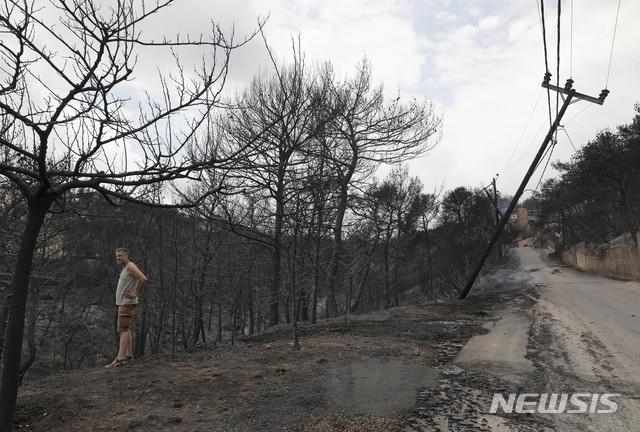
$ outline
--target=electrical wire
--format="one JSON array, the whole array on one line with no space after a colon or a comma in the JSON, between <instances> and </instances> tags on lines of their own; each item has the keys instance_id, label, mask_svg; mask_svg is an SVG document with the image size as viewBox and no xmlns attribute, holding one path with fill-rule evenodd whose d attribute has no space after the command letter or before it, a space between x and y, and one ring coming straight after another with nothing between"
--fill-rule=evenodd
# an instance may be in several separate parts
<instances>
[{"instance_id":1,"label":"electrical wire","mask_svg":"<svg viewBox=\"0 0 640 432\"><path fill-rule=\"evenodd\" d=\"M520 145L533 117L535 113L543 93L545 89L541 89L541 90L531 112L513 151L508 160L505 166L501 171L502 172L506 171Z\"/></svg>"},{"instance_id":2,"label":"electrical wire","mask_svg":"<svg viewBox=\"0 0 640 432\"><path fill-rule=\"evenodd\" d=\"M569 74L569 78L573 79L573 75L572 71L573 65L573 42L574 20L574 4L573 0L571 0L570 9L570 50L569 57L570 55L569 65L570 63L569 69L570 73Z\"/></svg>"},{"instance_id":3,"label":"electrical wire","mask_svg":"<svg viewBox=\"0 0 640 432\"><path fill-rule=\"evenodd\" d=\"M561 39L561 16L562 10L561 6L562 4L562 0L558 0L558 4L557 21L557 56L556 73L556 86L560 88L560 61ZM560 93L556 91L556 118L559 112L560 106Z\"/></svg>"},{"instance_id":4,"label":"electrical wire","mask_svg":"<svg viewBox=\"0 0 640 432\"><path fill-rule=\"evenodd\" d=\"M593 182L600 191L604 191L604 188L598 183L590 170L585 170ZM562 129L565 133L572 147L577 154L578 150L571 139L566 128L563 127Z\"/></svg>"},{"instance_id":5,"label":"electrical wire","mask_svg":"<svg viewBox=\"0 0 640 432\"><path fill-rule=\"evenodd\" d=\"M534 171L539 168L542 162L546 158L545 166L535 189L536 191L543 179L550 162L553 152L558 141L558 129L563 129L576 153L578 151L569 136L564 126L560 126L555 131L554 138L551 145L547 149ZM545 15L544 4L544 0L537 2L542 34L544 54L545 70L546 76L550 75L549 68ZM556 86L560 87L559 77L560 73L561 51L561 26L562 0L558 0L557 31L557 49L556 58L557 62L556 69ZM574 2L571 0L570 7L570 32L569 75L572 80L573 77L573 43L574 21ZM608 88L614 46L620 10L621 0L619 0L618 5L615 24L605 88ZM532 112L518 141L503 171L507 170L520 144L533 115ZM547 95L549 115L549 122L553 125L550 89L547 86ZM560 93L556 93L556 118L558 114L560 106ZM569 123L582 114L582 113L592 105L589 104L566 123ZM541 92L534 107L534 112L542 95ZM592 180L600 188L591 173L589 173ZM518 161L522 159L523 155Z\"/></svg>"},{"instance_id":6,"label":"electrical wire","mask_svg":"<svg viewBox=\"0 0 640 432\"><path fill-rule=\"evenodd\" d=\"M546 154L548 154L547 160L545 164L545 166L542 173L536 186L533 190L534 190L534 193L537 192L540 185L543 179L551 159L551 157L557 143L558 142L554 139L552 144L547 150ZM537 165L536 169L538 168L540 164ZM543 158L545 157L544 155Z\"/></svg>"},{"instance_id":7,"label":"electrical wire","mask_svg":"<svg viewBox=\"0 0 640 432\"><path fill-rule=\"evenodd\" d=\"M544 54L545 66L545 72L549 72L547 47L546 38L545 14L544 9L544 0L541 0L538 4L539 15L541 20L541 26L543 41Z\"/></svg>"},{"instance_id":8,"label":"electrical wire","mask_svg":"<svg viewBox=\"0 0 640 432\"><path fill-rule=\"evenodd\" d=\"M617 10L615 22L613 35L610 54L609 62L606 81L605 88L606 89L608 89L608 86L611 68L614 46L617 30L619 16L621 3L621 0L619 0Z\"/></svg>"},{"instance_id":9,"label":"electrical wire","mask_svg":"<svg viewBox=\"0 0 640 432\"><path fill-rule=\"evenodd\" d=\"M538 9L540 18L543 42L544 53L545 71L546 76L550 75L548 60L548 53L546 35L545 10L544 12L544 0L540 0ZM550 89L547 88L547 97L549 112L549 122L550 126L553 123L551 107L551 94Z\"/></svg>"},{"instance_id":10,"label":"electrical wire","mask_svg":"<svg viewBox=\"0 0 640 432\"><path fill-rule=\"evenodd\" d=\"M564 126L559 126L556 130L552 144L547 150L541 161L547 158L546 163L535 190L537 191L547 169L554 149L558 141L558 129L563 130L575 152L579 152L578 151ZM561 8L562 0L558 0L557 40L557 59L556 72L557 70L556 84L559 88L561 32ZM619 0L617 10L611 46L605 89L607 89L609 81L611 69L613 53L620 11L621 0ZM573 17L574 7L573 0L571 0L570 7L570 63L569 67L570 71L571 80L573 76ZM543 37L545 56L545 67L548 74L548 65L546 39L546 33L544 15L544 1L541 0L539 10L541 14L541 21L543 29ZM587 173L598 189L602 190L601 186L590 171ZM568 121L567 123L571 122L592 105L590 103L582 110ZM557 93L556 100L556 117L559 109L559 93ZM549 110L551 113L551 106L549 101ZM539 163L535 170L539 169L540 163Z\"/></svg>"},{"instance_id":11,"label":"electrical wire","mask_svg":"<svg viewBox=\"0 0 640 432\"><path fill-rule=\"evenodd\" d=\"M565 133L572 147L577 154L578 150L571 139L571 138L568 133L566 129L566 128L563 127L562 129Z\"/></svg>"},{"instance_id":12,"label":"electrical wire","mask_svg":"<svg viewBox=\"0 0 640 432\"><path fill-rule=\"evenodd\" d=\"M539 138L541 134L545 128L545 123L542 123L537 131L534 135L529 144L522 152L522 153L516 160L512 162L510 166L506 166L499 174L502 175L506 174L511 168L515 168L526 156L530 155L533 147L539 143Z\"/></svg>"},{"instance_id":13,"label":"electrical wire","mask_svg":"<svg viewBox=\"0 0 640 432\"><path fill-rule=\"evenodd\" d=\"M581 111L576 114L571 118L565 122L563 123L566 125L570 123L578 117L582 115L585 111L593 107L595 105L590 103L590 104L585 105L585 106Z\"/></svg>"}]
</instances>

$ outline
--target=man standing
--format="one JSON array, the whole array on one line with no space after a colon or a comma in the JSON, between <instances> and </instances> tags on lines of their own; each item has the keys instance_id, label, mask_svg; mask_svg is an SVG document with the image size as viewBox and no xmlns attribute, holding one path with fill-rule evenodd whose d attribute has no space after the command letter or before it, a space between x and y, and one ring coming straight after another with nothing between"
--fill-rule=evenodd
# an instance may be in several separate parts
<instances>
[{"instance_id":1,"label":"man standing","mask_svg":"<svg viewBox=\"0 0 640 432\"><path fill-rule=\"evenodd\" d=\"M132 334L130 329L130 325L137 308L138 302L138 297L147 281L146 277L138 268L135 264L129 261L129 251L125 248L118 248L116 251L116 262L122 266L122 270L119 277L116 293L116 304L118 308L118 313L117 330L120 335L119 348L118 354L114 361L105 367L118 366L133 358L132 347Z\"/></svg>"}]
</instances>

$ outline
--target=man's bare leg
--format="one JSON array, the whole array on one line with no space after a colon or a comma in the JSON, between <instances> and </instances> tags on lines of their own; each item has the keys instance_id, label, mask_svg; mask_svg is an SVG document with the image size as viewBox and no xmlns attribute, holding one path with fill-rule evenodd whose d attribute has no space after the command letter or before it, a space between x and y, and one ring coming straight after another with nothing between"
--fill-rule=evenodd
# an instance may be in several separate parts
<instances>
[{"instance_id":1,"label":"man's bare leg","mask_svg":"<svg viewBox=\"0 0 640 432\"><path fill-rule=\"evenodd\" d=\"M132 341L132 337L130 329L120 333L120 339L119 350L117 358L124 361L127 357L127 351L131 352Z\"/></svg>"},{"instance_id":2,"label":"man's bare leg","mask_svg":"<svg viewBox=\"0 0 640 432\"><path fill-rule=\"evenodd\" d=\"M119 350L116 359L110 364L105 367L117 366L124 363L127 358L127 347L130 351L132 345L131 340L132 339L130 329L120 333Z\"/></svg>"},{"instance_id":3,"label":"man's bare leg","mask_svg":"<svg viewBox=\"0 0 640 432\"><path fill-rule=\"evenodd\" d=\"M133 357L132 350L132 334L130 328L127 332L127 344L125 347L125 358L129 359Z\"/></svg>"}]
</instances>

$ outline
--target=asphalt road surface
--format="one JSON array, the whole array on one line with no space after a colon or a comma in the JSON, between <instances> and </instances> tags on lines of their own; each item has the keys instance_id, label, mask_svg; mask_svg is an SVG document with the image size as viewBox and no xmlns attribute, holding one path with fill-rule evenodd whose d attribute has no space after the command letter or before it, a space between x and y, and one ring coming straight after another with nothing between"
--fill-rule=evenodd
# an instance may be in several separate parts
<instances>
[{"instance_id":1,"label":"asphalt road surface","mask_svg":"<svg viewBox=\"0 0 640 432\"><path fill-rule=\"evenodd\" d=\"M520 260L520 268L512 270L510 276L516 285L521 285L523 281L535 286L535 301L524 307L516 305L506 310L487 325L489 334L474 337L465 345L455 362L466 369L490 373L511 384L518 394L546 394L548 399L554 394L573 396L584 403L572 404L570 399L564 412L552 414L535 412L527 414L512 413L505 416L512 419L516 416L538 416L545 430L570 431L640 431L640 284L636 281L620 281L585 273L551 262L544 257L542 251L534 248L524 248L517 250ZM614 402L615 407L602 401L602 394L611 394L605 398ZM536 400L536 396L528 396L527 402ZM567 413L571 410L584 412Z\"/></svg>"}]
</instances>

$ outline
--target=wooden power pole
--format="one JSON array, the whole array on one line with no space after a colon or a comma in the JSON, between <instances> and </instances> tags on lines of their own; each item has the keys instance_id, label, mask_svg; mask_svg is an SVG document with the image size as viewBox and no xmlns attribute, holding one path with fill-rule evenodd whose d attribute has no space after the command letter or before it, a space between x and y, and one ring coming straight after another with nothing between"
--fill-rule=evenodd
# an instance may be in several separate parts
<instances>
[{"instance_id":1,"label":"wooden power pole","mask_svg":"<svg viewBox=\"0 0 640 432\"><path fill-rule=\"evenodd\" d=\"M499 175L497 173L495 178L493 178L492 183L493 195L489 194L487 190L488 186L484 188L485 193L486 193L493 205L495 210L495 219L496 229L500 224L500 219L502 215L499 208L497 196L496 179ZM497 248L498 254L498 259L502 259L502 249L500 243Z\"/></svg>"},{"instance_id":2,"label":"wooden power pole","mask_svg":"<svg viewBox=\"0 0 640 432\"><path fill-rule=\"evenodd\" d=\"M561 120L573 98L584 100L602 105L609 91L603 89L598 98L593 97L576 92L572 87L573 83L573 79L568 79L564 88L550 84L551 73L546 73L542 86L566 95L567 96L555 120L551 126L540 148L522 181L507 210L503 215L497 228L487 247L467 284L460 295L458 299L465 299L472 287L475 281L491 252L517 204L528 183L544 154L549 143L552 139L559 125Z\"/></svg>"}]
</instances>

